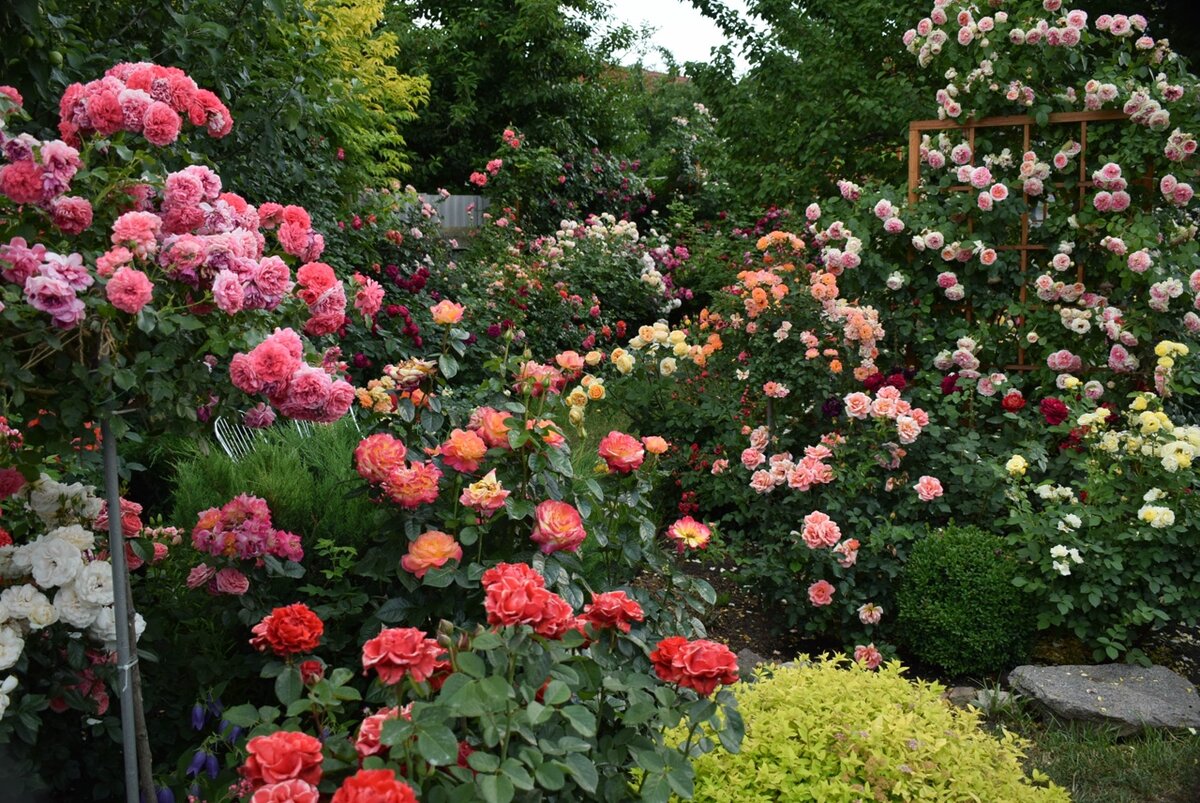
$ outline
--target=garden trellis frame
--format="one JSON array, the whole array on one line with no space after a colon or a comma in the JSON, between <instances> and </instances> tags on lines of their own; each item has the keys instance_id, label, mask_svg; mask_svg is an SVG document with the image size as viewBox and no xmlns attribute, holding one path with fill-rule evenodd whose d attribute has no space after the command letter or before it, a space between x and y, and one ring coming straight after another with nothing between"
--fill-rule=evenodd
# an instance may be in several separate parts
<instances>
[{"instance_id":1,"label":"garden trellis frame","mask_svg":"<svg viewBox=\"0 0 1200 803\"><path fill-rule=\"evenodd\" d=\"M910 208L917 202L921 186L920 146L923 135L949 131L957 131L972 149L972 164L975 164L977 132L981 129L1021 129L1022 153L1030 151L1035 131L1058 126L1072 126L1075 130L1075 140L1079 143L1077 196L1075 200L1076 212L1082 207L1089 191L1094 185L1088 167L1089 124L1128 121L1128 115L1119 110L1050 113L1041 124L1035 116L1027 115L1000 116L962 121L931 119L910 122L908 144L908 189L907 198ZM1021 215L1019 242L998 243L993 246L998 252L1018 252L1020 261L1019 268L1022 280L1018 301L1023 305L1027 299L1027 278L1031 255L1049 250L1048 244L1030 242L1031 219L1028 210ZM1005 366L1005 370L1028 371L1038 367L1028 363L1023 345L1018 347L1017 363ZM1046 181L1046 192L1064 188L1065 181ZM973 189L970 185L951 185L949 192L967 192ZM1076 270L1077 282L1084 281L1084 265L1079 261ZM969 320L974 314L969 301L966 308ZM1022 196L1028 206L1031 197L1023 192ZM1145 178L1132 183L1144 183L1152 179Z\"/></svg>"}]
</instances>

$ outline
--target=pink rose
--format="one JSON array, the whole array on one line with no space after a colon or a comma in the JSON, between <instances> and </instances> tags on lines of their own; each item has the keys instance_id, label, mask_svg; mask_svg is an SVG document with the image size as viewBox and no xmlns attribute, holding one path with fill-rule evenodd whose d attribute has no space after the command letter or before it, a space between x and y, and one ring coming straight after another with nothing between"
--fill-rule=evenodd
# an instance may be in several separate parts
<instances>
[{"instance_id":1,"label":"pink rose","mask_svg":"<svg viewBox=\"0 0 1200 803\"><path fill-rule=\"evenodd\" d=\"M240 596L246 593L249 587L249 579L241 572L233 568L224 568L216 572L215 578L215 586L218 593Z\"/></svg>"},{"instance_id":2,"label":"pink rose","mask_svg":"<svg viewBox=\"0 0 1200 803\"><path fill-rule=\"evenodd\" d=\"M929 502L943 495L943 488L940 482L937 478L926 475L922 475L914 487L920 500L924 502Z\"/></svg>"},{"instance_id":3,"label":"pink rose","mask_svg":"<svg viewBox=\"0 0 1200 803\"><path fill-rule=\"evenodd\" d=\"M860 419L866 419L870 415L872 407L872 402L870 398L867 394L860 392L854 392L847 395L844 400L846 412L850 417Z\"/></svg>"}]
</instances>

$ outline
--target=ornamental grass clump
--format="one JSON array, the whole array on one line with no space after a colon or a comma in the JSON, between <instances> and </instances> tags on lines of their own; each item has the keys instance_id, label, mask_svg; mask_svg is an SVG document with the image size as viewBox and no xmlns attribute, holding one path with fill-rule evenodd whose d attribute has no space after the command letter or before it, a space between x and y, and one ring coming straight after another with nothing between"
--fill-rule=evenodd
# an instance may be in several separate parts
<instances>
[{"instance_id":1,"label":"ornamental grass clump","mask_svg":"<svg viewBox=\"0 0 1200 803\"><path fill-rule=\"evenodd\" d=\"M863 800L985 800L1021 803L1028 801L1069 801L1067 793L1036 771L1027 777L1021 764L1026 743L1007 731L998 739L980 729L978 711L952 707L942 700L940 685L905 679L901 665L893 661L875 672L841 659L826 659L802 666L775 670L755 683L737 686L735 693L747 730L739 753L712 752L694 759L696 801L774 801L835 803Z\"/></svg>"}]
</instances>

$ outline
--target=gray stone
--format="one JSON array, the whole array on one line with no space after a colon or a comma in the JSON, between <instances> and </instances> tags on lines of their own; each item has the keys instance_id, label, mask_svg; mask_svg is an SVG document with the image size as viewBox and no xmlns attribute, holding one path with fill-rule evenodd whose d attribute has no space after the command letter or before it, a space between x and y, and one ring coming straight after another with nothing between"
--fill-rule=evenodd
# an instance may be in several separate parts
<instances>
[{"instance_id":1,"label":"gray stone","mask_svg":"<svg viewBox=\"0 0 1200 803\"><path fill-rule=\"evenodd\" d=\"M758 667L766 662L765 658L747 647L737 652L737 659L739 670L739 674L742 680L753 682L755 671Z\"/></svg>"},{"instance_id":2,"label":"gray stone","mask_svg":"<svg viewBox=\"0 0 1200 803\"><path fill-rule=\"evenodd\" d=\"M1066 719L1110 724L1123 733L1131 733L1143 728L1200 728L1200 703L1195 686L1182 676L1162 666L1143 667L1121 664L1043 667L1029 666L1018 667L1009 674L1009 683L1013 690L1036 700L1057 715Z\"/></svg>"},{"instance_id":3,"label":"gray stone","mask_svg":"<svg viewBox=\"0 0 1200 803\"><path fill-rule=\"evenodd\" d=\"M949 689L943 693L942 697L951 704L960 707L966 707L970 704L975 701L978 691L975 687L969 686L957 686Z\"/></svg>"}]
</instances>

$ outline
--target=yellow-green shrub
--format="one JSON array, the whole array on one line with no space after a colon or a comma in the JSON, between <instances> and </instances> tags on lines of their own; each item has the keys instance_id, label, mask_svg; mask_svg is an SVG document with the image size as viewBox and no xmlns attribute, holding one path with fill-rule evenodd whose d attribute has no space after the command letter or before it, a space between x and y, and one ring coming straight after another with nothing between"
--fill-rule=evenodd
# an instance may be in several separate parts
<instances>
[{"instance_id":1,"label":"yellow-green shrub","mask_svg":"<svg viewBox=\"0 0 1200 803\"><path fill-rule=\"evenodd\" d=\"M1035 771L1033 779L1025 775L1021 765L1025 743L1010 732L997 739L979 727L979 715L975 710L954 708L942 700L940 685L906 679L898 662L870 671L841 660L824 659L807 666L765 672L757 683L739 685L735 691L747 731L739 755L715 751L695 759L695 801L772 801L837 803L841 801L991 801L1009 803L1070 801L1066 792Z\"/></svg>"}]
</instances>

